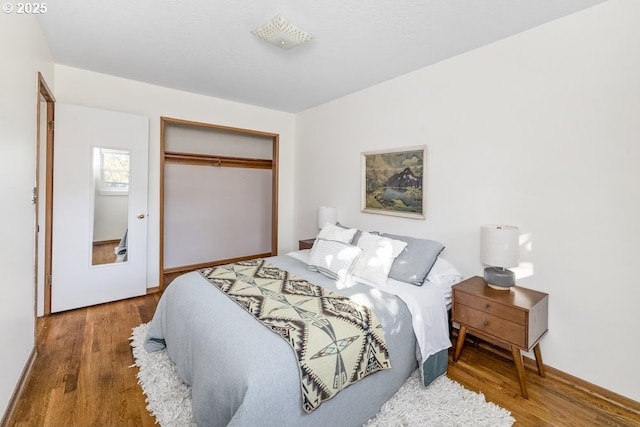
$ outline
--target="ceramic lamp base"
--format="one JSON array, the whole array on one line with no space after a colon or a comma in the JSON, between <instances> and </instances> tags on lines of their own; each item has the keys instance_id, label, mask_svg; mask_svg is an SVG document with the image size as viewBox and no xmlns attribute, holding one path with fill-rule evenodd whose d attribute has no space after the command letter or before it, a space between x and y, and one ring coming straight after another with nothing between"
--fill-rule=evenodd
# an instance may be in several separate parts
<instances>
[{"instance_id":1,"label":"ceramic lamp base","mask_svg":"<svg viewBox=\"0 0 640 427\"><path fill-rule=\"evenodd\" d=\"M488 286L493 289L500 290L508 290L515 285L515 273L507 269L502 268L498 267L489 267L484 269L484 279Z\"/></svg>"}]
</instances>

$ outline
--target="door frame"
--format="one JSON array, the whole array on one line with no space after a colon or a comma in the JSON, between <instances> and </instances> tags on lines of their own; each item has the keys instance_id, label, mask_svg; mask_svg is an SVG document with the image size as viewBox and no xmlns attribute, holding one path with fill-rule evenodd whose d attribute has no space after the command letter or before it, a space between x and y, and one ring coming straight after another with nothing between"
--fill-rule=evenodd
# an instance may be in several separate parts
<instances>
[{"instance_id":1,"label":"door frame","mask_svg":"<svg viewBox=\"0 0 640 427\"><path fill-rule=\"evenodd\" d=\"M39 298L43 298L43 312L45 316L51 314L51 287L52 259L52 231L53 209L53 164L54 142L55 112L55 98L42 74L38 71L37 118L36 139L35 196L36 221L35 228L35 252L34 256L35 274L35 292L34 311L37 318L37 310ZM45 205L44 214L44 261L38 257L38 234L42 231L40 225L42 223L39 211L40 196L40 176L43 171L45 178L44 201ZM39 279L40 263L44 263L44 289L41 297L38 286ZM44 160L41 155L40 146L42 131L46 132ZM46 130L41 129L41 120L42 114L46 114ZM46 104L46 112L42 111L41 106L43 99Z\"/></svg>"}]
</instances>

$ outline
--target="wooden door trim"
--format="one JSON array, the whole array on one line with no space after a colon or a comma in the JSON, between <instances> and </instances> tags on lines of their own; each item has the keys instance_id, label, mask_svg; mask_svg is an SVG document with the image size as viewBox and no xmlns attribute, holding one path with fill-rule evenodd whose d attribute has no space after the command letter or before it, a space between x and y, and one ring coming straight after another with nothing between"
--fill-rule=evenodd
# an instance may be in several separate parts
<instances>
[{"instance_id":1,"label":"wooden door trim","mask_svg":"<svg viewBox=\"0 0 640 427\"><path fill-rule=\"evenodd\" d=\"M209 123L200 122L174 118L162 116L161 119L162 124L181 125L187 127L192 127L207 128L222 131L227 131L231 133L238 133L248 135L271 137L277 137L278 134L269 132L250 129L233 127Z\"/></svg>"},{"instance_id":2,"label":"wooden door trim","mask_svg":"<svg viewBox=\"0 0 640 427\"><path fill-rule=\"evenodd\" d=\"M277 255L278 249L278 206L279 162L278 163L279 155L279 135L275 134L273 137L273 152L272 157L273 161L272 166L272 235L272 255Z\"/></svg>"},{"instance_id":3,"label":"wooden door trim","mask_svg":"<svg viewBox=\"0 0 640 427\"><path fill-rule=\"evenodd\" d=\"M51 277L52 269L52 232L53 210L53 166L55 115L55 99L51 90L45 80L42 74L38 71L37 119L36 144L36 186L39 186L39 179L42 160L44 160L45 186L44 199L45 197L44 228L44 288L43 297L44 315L51 314L51 282L46 278ZM40 125L41 111L41 99L45 100L47 105L46 112L47 118L45 159L40 159L40 138L42 130ZM36 274L35 286L36 290L35 308L37 311L38 293L38 279ZM37 271L39 266L42 261L38 259L37 250L36 245L35 263ZM36 205L36 213L39 209Z\"/></svg>"}]
</instances>

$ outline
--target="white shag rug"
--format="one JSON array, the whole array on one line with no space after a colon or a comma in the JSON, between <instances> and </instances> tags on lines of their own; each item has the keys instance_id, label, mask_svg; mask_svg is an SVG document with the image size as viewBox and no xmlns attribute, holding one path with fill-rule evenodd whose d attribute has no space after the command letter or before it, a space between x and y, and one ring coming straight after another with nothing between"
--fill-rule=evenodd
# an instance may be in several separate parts
<instances>
[{"instance_id":1,"label":"white shag rug","mask_svg":"<svg viewBox=\"0 0 640 427\"><path fill-rule=\"evenodd\" d=\"M446 377L439 378L428 387L423 387L420 381L419 370L415 371L393 397L384 404L379 413L365 424L366 427L379 427L466 426L505 427L512 426L515 421L508 411L490 402L486 402L482 394L472 392ZM147 408L162 427L176 427L195 426L192 414L190 388L179 379L175 365L169 359L165 350L149 353L144 350L143 345L148 327L146 323L132 329L131 344L136 366L139 368L138 381L147 397Z\"/></svg>"}]
</instances>

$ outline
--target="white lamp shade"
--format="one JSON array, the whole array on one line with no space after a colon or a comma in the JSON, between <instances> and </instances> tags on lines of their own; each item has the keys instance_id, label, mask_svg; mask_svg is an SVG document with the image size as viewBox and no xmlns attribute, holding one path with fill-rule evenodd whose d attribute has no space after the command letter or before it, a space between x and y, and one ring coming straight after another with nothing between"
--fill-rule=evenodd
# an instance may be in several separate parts
<instances>
[{"instance_id":1,"label":"white lamp shade","mask_svg":"<svg viewBox=\"0 0 640 427\"><path fill-rule=\"evenodd\" d=\"M519 231L518 227L506 225L485 225L481 227L481 262L486 265L504 268L519 266Z\"/></svg>"},{"instance_id":2,"label":"white lamp shade","mask_svg":"<svg viewBox=\"0 0 640 427\"><path fill-rule=\"evenodd\" d=\"M336 224L337 220L337 209L334 207L322 206L318 208L318 229L322 229L326 223L332 224Z\"/></svg>"}]
</instances>

